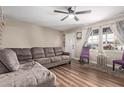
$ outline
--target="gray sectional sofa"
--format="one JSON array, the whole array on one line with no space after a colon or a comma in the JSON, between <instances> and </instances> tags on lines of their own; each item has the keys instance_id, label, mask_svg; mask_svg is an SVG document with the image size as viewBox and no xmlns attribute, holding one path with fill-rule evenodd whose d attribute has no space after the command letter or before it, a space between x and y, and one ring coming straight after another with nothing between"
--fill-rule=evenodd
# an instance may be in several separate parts
<instances>
[{"instance_id":1,"label":"gray sectional sofa","mask_svg":"<svg viewBox=\"0 0 124 93\"><path fill-rule=\"evenodd\" d=\"M64 64L72 62L71 61L71 57L70 59L69 53L62 51L64 50L60 47L53 47L55 48L49 47L44 48L40 47L35 47L31 48L8 48L0 50L0 87L35 87L39 86L44 87L56 86L56 75L55 77L54 73L50 72L47 68L49 68Z\"/></svg>"},{"instance_id":2,"label":"gray sectional sofa","mask_svg":"<svg viewBox=\"0 0 124 93\"><path fill-rule=\"evenodd\" d=\"M35 48L31 48L31 52L32 54L33 60L39 63L47 68L48 68L60 65L67 63L70 63L71 61L69 54L70 53L64 52L63 53L63 49L60 47L51 48L47 48L33 47Z\"/></svg>"}]
</instances>

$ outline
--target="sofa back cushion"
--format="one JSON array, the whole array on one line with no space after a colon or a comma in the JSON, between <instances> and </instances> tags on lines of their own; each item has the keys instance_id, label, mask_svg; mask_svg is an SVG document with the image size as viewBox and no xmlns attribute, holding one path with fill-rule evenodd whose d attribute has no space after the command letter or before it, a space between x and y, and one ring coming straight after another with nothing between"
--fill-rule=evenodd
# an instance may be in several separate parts
<instances>
[{"instance_id":1,"label":"sofa back cushion","mask_svg":"<svg viewBox=\"0 0 124 93\"><path fill-rule=\"evenodd\" d=\"M55 56L54 49L51 47L47 48L44 48L45 56L47 57L51 57Z\"/></svg>"},{"instance_id":2,"label":"sofa back cushion","mask_svg":"<svg viewBox=\"0 0 124 93\"><path fill-rule=\"evenodd\" d=\"M54 49L56 57L57 56L62 55L63 54L63 50L62 47L55 47Z\"/></svg>"},{"instance_id":3,"label":"sofa back cushion","mask_svg":"<svg viewBox=\"0 0 124 93\"><path fill-rule=\"evenodd\" d=\"M45 58L45 56L44 49L40 47L33 47L32 49L31 47L32 58L34 59L41 58Z\"/></svg>"},{"instance_id":4,"label":"sofa back cushion","mask_svg":"<svg viewBox=\"0 0 124 93\"><path fill-rule=\"evenodd\" d=\"M8 73L9 71L7 67L0 61L0 74Z\"/></svg>"},{"instance_id":5,"label":"sofa back cushion","mask_svg":"<svg viewBox=\"0 0 124 93\"><path fill-rule=\"evenodd\" d=\"M3 49L1 50L0 51L0 60L9 70L10 71L14 71L18 70L20 65L17 58L16 53L10 49Z\"/></svg>"},{"instance_id":6,"label":"sofa back cushion","mask_svg":"<svg viewBox=\"0 0 124 93\"><path fill-rule=\"evenodd\" d=\"M31 59L32 61L32 55L30 49L31 48L11 48L15 53L16 51L17 56L19 61L27 61L28 62L29 60L29 63Z\"/></svg>"}]
</instances>

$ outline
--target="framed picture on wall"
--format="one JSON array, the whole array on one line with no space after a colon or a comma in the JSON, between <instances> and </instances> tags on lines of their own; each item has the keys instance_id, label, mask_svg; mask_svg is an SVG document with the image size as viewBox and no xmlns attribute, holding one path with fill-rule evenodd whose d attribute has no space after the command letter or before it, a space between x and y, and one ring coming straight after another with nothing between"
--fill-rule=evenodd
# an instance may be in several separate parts
<instances>
[{"instance_id":1,"label":"framed picture on wall","mask_svg":"<svg viewBox=\"0 0 124 93\"><path fill-rule=\"evenodd\" d=\"M78 39L82 39L82 32L77 32L76 35L77 40Z\"/></svg>"}]
</instances>

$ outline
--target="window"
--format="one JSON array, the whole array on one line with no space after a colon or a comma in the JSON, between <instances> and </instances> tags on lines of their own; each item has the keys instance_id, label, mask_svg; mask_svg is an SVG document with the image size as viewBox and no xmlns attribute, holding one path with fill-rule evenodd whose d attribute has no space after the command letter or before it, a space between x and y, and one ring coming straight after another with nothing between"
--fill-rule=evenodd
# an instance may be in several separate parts
<instances>
[{"instance_id":1,"label":"window","mask_svg":"<svg viewBox=\"0 0 124 93\"><path fill-rule=\"evenodd\" d=\"M116 50L114 49L119 50L123 50L124 49L122 45L121 47L121 45L117 39L117 38L112 31L110 27L105 27L107 28L103 28L103 36L102 34L103 38L103 49L106 50Z\"/></svg>"},{"instance_id":2,"label":"window","mask_svg":"<svg viewBox=\"0 0 124 93\"><path fill-rule=\"evenodd\" d=\"M106 50L124 50L124 46L122 46L116 36L112 31L110 27L106 27L102 29L103 33L102 31L102 35L103 49ZM91 49L98 49L99 43L99 29L96 29L92 30L92 31L88 39L87 44Z\"/></svg>"},{"instance_id":3,"label":"window","mask_svg":"<svg viewBox=\"0 0 124 93\"><path fill-rule=\"evenodd\" d=\"M124 50L124 46L120 44L119 39L118 41L117 37L115 37L115 50L122 50L120 51Z\"/></svg>"},{"instance_id":4,"label":"window","mask_svg":"<svg viewBox=\"0 0 124 93\"><path fill-rule=\"evenodd\" d=\"M98 47L99 34L99 29L96 29L92 31L88 39L87 45L89 46L93 49L97 49Z\"/></svg>"},{"instance_id":5,"label":"window","mask_svg":"<svg viewBox=\"0 0 124 93\"><path fill-rule=\"evenodd\" d=\"M114 34L111 29L110 27L105 27L107 28L103 28L103 36L102 34L103 38L103 49L107 50L111 50L114 49L114 41L115 37L114 39Z\"/></svg>"}]
</instances>

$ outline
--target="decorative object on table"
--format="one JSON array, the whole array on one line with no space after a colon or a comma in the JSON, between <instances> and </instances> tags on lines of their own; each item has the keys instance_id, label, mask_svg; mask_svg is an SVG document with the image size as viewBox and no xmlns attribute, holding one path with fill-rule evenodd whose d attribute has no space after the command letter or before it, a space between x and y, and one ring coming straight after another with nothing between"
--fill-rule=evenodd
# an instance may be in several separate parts
<instances>
[{"instance_id":1,"label":"decorative object on table","mask_svg":"<svg viewBox=\"0 0 124 93\"><path fill-rule=\"evenodd\" d=\"M87 47L83 47L81 53L80 58L80 62L85 61L83 60L87 60L88 64L89 62L89 49L91 48Z\"/></svg>"},{"instance_id":2,"label":"decorative object on table","mask_svg":"<svg viewBox=\"0 0 124 93\"><path fill-rule=\"evenodd\" d=\"M107 44L109 45L103 46L104 51L105 50L113 50L114 48L111 44Z\"/></svg>"},{"instance_id":3,"label":"decorative object on table","mask_svg":"<svg viewBox=\"0 0 124 93\"><path fill-rule=\"evenodd\" d=\"M78 39L82 39L82 32L77 32L76 35L77 40Z\"/></svg>"},{"instance_id":4,"label":"decorative object on table","mask_svg":"<svg viewBox=\"0 0 124 93\"><path fill-rule=\"evenodd\" d=\"M124 68L124 53L123 51L122 59L120 60L113 60L113 72L115 69L115 64L121 65L120 69Z\"/></svg>"}]
</instances>

